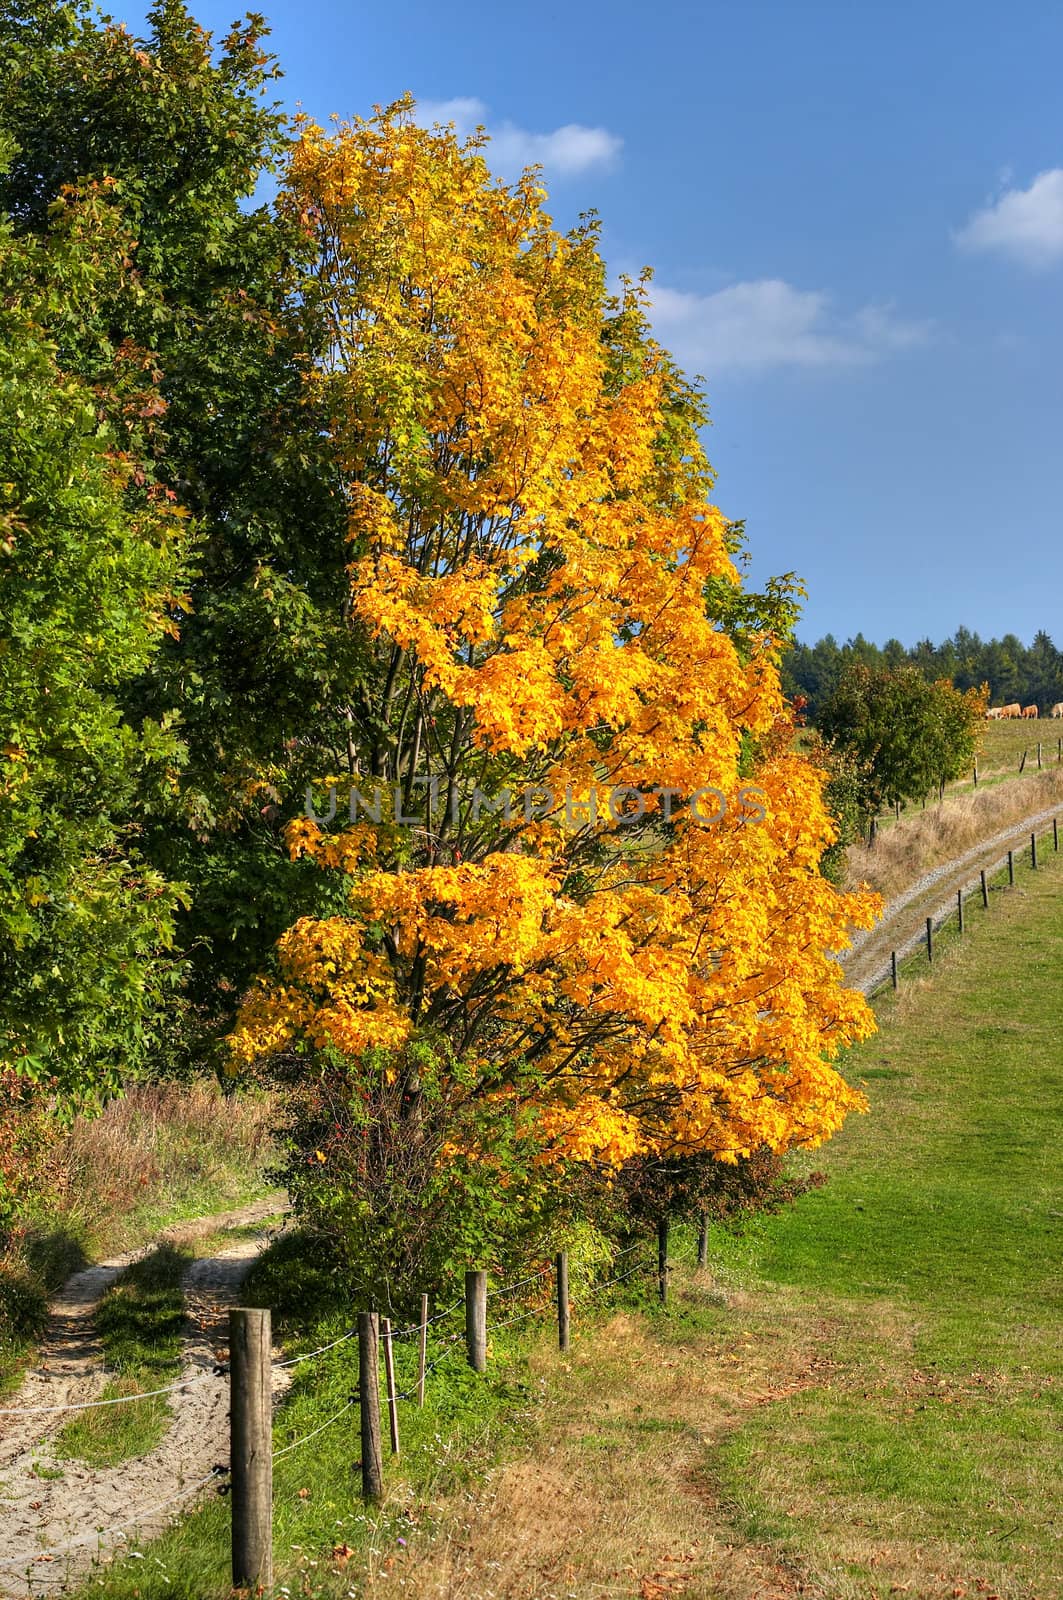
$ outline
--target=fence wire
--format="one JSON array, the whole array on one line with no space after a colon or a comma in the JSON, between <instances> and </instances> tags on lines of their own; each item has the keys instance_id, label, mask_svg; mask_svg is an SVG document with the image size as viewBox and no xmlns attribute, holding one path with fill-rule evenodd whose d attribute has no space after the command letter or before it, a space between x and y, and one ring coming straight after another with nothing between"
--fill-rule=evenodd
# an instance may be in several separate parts
<instances>
[{"instance_id":1,"label":"fence wire","mask_svg":"<svg viewBox=\"0 0 1063 1600\"><path fill-rule=\"evenodd\" d=\"M324 1432L349 1411L354 1406L358 1404L358 1396L350 1396L343 1406L323 1423L305 1435L272 1453L272 1460L275 1462L292 1452L300 1448L315 1437Z\"/></svg>"},{"instance_id":2,"label":"fence wire","mask_svg":"<svg viewBox=\"0 0 1063 1600\"><path fill-rule=\"evenodd\" d=\"M139 1393L97 1399L89 1401L40 1406L12 1408L0 1408L0 1416L27 1416L86 1410L117 1405L130 1404L172 1393L187 1388L209 1377L224 1375L218 1372L202 1371L187 1378L153 1390ZM103 1370L93 1375L114 1377L120 1375Z\"/></svg>"}]
</instances>

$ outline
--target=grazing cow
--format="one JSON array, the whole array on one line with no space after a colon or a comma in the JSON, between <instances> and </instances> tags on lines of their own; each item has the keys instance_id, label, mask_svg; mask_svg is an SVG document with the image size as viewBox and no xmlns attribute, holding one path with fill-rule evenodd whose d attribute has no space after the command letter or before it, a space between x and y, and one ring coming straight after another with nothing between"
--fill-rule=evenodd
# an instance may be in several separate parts
<instances>
[{"instance_id":1,"label":"grazing cow","mask_svg":"<svg viewBox=\"0 0 1063 1600\"><path fill-rule=\"evenodd\" d=\"M1059 702L1051 708L1051 717L1057 719L1063 719L1063 702Z\"/></svg>"},{"instance_id":2,"label":"grazing cow","mask_svg":"<svg viewBox=\"0 0 1063 1600\"><path fill-rule=\"evenodd\" d=\"M999 720L1003 715L1003 708L988 708L986 712L986 716L988 720Z\"/></svg>"},{"instance_id":3,"label":"grazing cow","mask_svg":"<svg viewBox=\"0 0 1063 1600\"><path fill-rule=\"evenodd\" d=\"M1039 715L1039 710L1036 704L1022 708L1022 717L1025 719L1037 719Z\"/></svg>"},{"instance_id":4,"label":"grazing cow","mask_svg":"<svg viewBox=\"0 0 1063 1600\"><path fill-rule=\"evenodd\" d=\"M1022 707L1017 703L1012 703L1004 706L1001 710L1001 716L1006 719L1014 719L1022 717Z\"/></svg>"}]
</instances>

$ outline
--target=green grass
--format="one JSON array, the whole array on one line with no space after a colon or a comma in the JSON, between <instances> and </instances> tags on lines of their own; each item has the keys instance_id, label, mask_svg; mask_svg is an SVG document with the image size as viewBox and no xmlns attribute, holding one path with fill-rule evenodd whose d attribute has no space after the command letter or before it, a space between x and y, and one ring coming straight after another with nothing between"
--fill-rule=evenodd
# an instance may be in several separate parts
<instances>
[{"instance_id":1,"label":"green grass","mask_svg":"<svg viewBox=\"0 0 1063 1600\"><path fill-rule=\"evenodd\" d=\"M358 1382L358 1344L354 1338L294 1372L294 1382L274 1426L274 1449L281 1452L338 1414L338 1419L314 1439L276 1460L274 1475L274 1536L276 1595L347 1596L353 1580L346 1567L330 1563L331 1552L348 1546L351 1572L362 1569L371 1552L396 1550L430 1527L435 1502L478 1480L504 1450L512 1449L538 1411L543 1389L532 1379L520 1338L494 1341L489 1374L478 1377L465 1364L461 1317L456 1314L430 1343L429 1360L454 1351L427 1380L425 1409L408 1400L401 1402L401 1458L397 1463L388 1456L386 1410L383 1416L388 1503L379 1511L365 1510L360 1499L359 1411L352 1401ZM230 1596L229 1500L213 1492L199 1509L136 1556L118 1555L113 1566L100 1568L77 1594L102 1600L215 1600ZM331 1278L301 1251L296 1234L280 1241L261 1260L243 1298L273 1303L276 1327L300 1328L289 1347L293 1354L336 1337L350 1325L349 1308L338 1299ZM396 1345L397 1387L401 1393L416 1381L416 1347L409 1339Z\"/></svg>"},{"instance_id":2,"label":"green grass","mask_svg":"<svg viewBox=\"0 0 1063 1600\"><path fill-rule=\"evenodd\" d=\"M184 1306L180 1283L192 1257L166 1244L127 1269L103 1297L95 1319L107 1366L115 1375L101 1391L101 1399L138 1394L165 1386L180 1376ZM75 1459L96 1467L108 1467L148 1452L160 1442L172 1413L166 1396L156 1396L142 1401L86 1411L67 1424L56 1438L55 1453L61 1459Z\"/></svg>"},{"instance_id":3,"label":"green grass","mask_svg":"<svg viewBox=\"0 0 1063 1600\"><path fill-rule=\"evenodd\" d=\"M1037 873L1022 868L1014 891L993 896L989 914L972 905L966 937L937 942L934 971L879 1001L880 1033L848 1055L844 1069L867 1088L872 1115L852 1121L831 1147L816 1157L831 1179L787 1214L754 1222L740 1237L717 1241L720 1269L735 1281L784 1286L808 1317L818 1312L835 1368L784 1401L762 1409L734 1434L715 1465L746 1533L779 1539L812 1563L836 1564L865 1586L828 1593L888 1594L869 1560L876 1543L924 1550L904 1557L917 1579L928 1561L965 1583L987 1573L1003 1595L1048 1597L1058 1556L1050 1511L1061 1465L1059 1445L1061 1183L1059 1153L1063 1119L1063 858L1053 855Z\"/></svg>"},{"instance_id":4,"label":"green grass","mask_svg":"<svg viewBox=\"0 0 1063 1600\"><path fill-rule=\"evenodd\" d=\"M713 1237L715 1290L679 1275L668 1311L635 1294L669 1368L719 1373L722 1426L705 1435L701 1468L715 1491L712 1512L693 1501L688 1516L733 1521L732 1541L745 1538L798 1569L824 1598L996 1594L1007 1600L1050 1600L1059 1557L1050 1519L1060 1465L1056 1433L1060 1368L1058 1148L1063 1097L1063 856L1049 855L1038 874L1020 865L1015 890L994 893L989 911L970 905L967 936L939 935L933 972L914 957L899 995L879 997L880 1034L848 1055L845 1069L866 1086L872 1109L808 1162L827 1169L831 1181L789 1211ZM363 1593L367 1561L426 1538L441 1517L445 1536L460 1530L463 1497L493 1462L527 1448L539 1423L562 1428L566 1407L533 1376L522 1342L500 1336L486 1379L469 1373L460 1354L429 1378L426 1409L402 1403L402 1460L388 1464L389 1503L368 1515L358 1501L357 1354L353 1340L296 1372L293 1388L276 1422L278 1450L340 1414L320 1435L277 1461L275 1477L275 1592L327 1597ZM100 1569L80 1593L117 1600L217 1600L228 1594L228 1500L216 1496L142 1554ZM326 1268L289 1233L254 1268L246 1297L271 1306L293 1352L342 1332L351 1315ZM678 1426L669 1411L642 1410L642 1370L632 1367L622 1387L630 1402L620 1415L589 1413L579 1439L588 1457L648 1459ZM413 1350L399 1348L399 1388L412 1381Z\"/></svg>"},{"instance_id":5,"label":"green grass","mask_svg":"<svg viewBox=\"0 0 1063 1600\"><path fill-rule=\"evenodd\" d=\"M1024 751L1027 752L1026 771L1036 768L1037 746L1041 742L1043 763L1046 768L1057 761L1059 746L1058 741L1063 735L1063 723L1057 720L1041 718L1034 721L1011 720L986 724L979 759L979 767L988 770L999 767L1018 767Z\"/></svg>"}]
</instances>

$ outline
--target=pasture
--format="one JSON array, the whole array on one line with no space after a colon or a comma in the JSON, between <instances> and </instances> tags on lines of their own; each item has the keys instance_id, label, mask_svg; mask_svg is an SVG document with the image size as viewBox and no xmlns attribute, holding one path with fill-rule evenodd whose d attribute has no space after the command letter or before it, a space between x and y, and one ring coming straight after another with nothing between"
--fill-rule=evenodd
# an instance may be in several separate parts
<instances>
[{"instance_id":1,"label":"pasture","mask_svg":"<svg viewBox=\"0 0 1063 1600\"><path fill-rule=\"evenodd\" d=\"M979 768L988 774L999 769L1016 770L1025 750L1027 754L1027 772L1032 764L1036 768L1037 743L1042 743L1042 755L1045 766L1058 761L1059 740L1063 737L1063 721L1043 716L1036 720L1018 720L985 722L979 758Z\"/></svg>"},{"instance_id":2,"label":"pasture","mask_svg":"<svg viewBox=\"0 0 1063 1600\"><path fill-rule=\"evenodd\" d=\"M329 1427L311 1451L284 1459L276 1487L280 1594L514 1600L553 1595L748 1600L805 1593L825 1599L1046 1600L1057 1592L1058 1538L1052 1521L1059 1471L1060 1300L1057 1268L1062 1200L1057 1156L1063 1100L1063 855L1054 855L971 915L967 939L944 944L935 969L876 1001L881 1032L847 1057L847 1073L865 1085L872 1111L803 1162L830 1179L788 1211L712 1237L708 1275L694 1268L692 1237L676 1239L671 1305L664 1310L636 1291L558 1356L547 1319L522 1339L501 1335L485 1380L461 1368L415 1413L385 1507L368 1515L355 1502L356 1434ZM165 1594L196 1600L225 1595L225 1504L216 1500L160 1542L100 1573L80 1593L144 1600ZM336 1330L345 1311L296 1248L263 1261L255 1292L298 1313L301 1343ZM354 1376L344 1346L330 1359L326 1384L299 1381L278 1440L316 1427L341 1404Z\"/></svg>"},{"instance_id":3,"label":"pasture","mask_svg":"<svg viewBox=\"0 0 1063 1600\"><path fill-rule=\"evenodd\" d=\"M1063 1084L1063 869L1053 856L1046 871L1022 871L1015 891L1001 893L934 973L878 1004L881 1033L849 1055L849 1072L867 1087L872 1115L852 1122L817 1161L831 1181L783 1217L763 1220L721 1250L728 1282L762 1286L816 1342L820 1358L817 1376L781 1403L762 1407L730 1437L718 1460L719 1481L744 1532L794 1554L829 1595L999 1595L1009 1600L1048 1600L1058 1579L1058 1538L1052 1511L1059 1474L1060 1303L1058 1269L1062 1204L1058 1157Z\"/></svg>"}]
</instances>

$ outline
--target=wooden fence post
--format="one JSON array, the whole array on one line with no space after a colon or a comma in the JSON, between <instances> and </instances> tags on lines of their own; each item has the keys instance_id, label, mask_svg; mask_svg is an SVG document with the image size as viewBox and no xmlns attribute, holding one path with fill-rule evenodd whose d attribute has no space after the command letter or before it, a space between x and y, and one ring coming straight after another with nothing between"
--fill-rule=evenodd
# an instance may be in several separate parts
<instances>
[{"instance_id":1,"label":"wooden fence post","mask_svg":"<svg viewBox=\"0 0 1063 1600\"><path fill-rule=\"evenodd\" d=\"M1026 762L1028 751L1024 750L1018 770L1020 776L1023 773Z\"/></svg>"},{"instance_id":2,"label":"wooden fence post","mask_svg":"<svg viewBox=\"0 0 1063 1600\"><path fill-rule=\"evenodd\" d=\"M973 770L973 775L974 787L977 788L979 779L977 762L975 762Z\"/></svg>"},{"instance_id":3,"label":"wooden fence post","mask_svg":"<svg viewBox=\"0 0 1063 1600\"><path fill-rule=\"evenodd\" d=\"M1058 826L1058 819L1053 818L1053 828L1054 850L1058 852L1059 847Z\"/></svg>"},{"instance_id":4,"label":"wooden fence post","mask_svg":"<svg viewBox=\"0 0 1063 1600\"><path fill-rule=\"evenodd\" d=\"M482 1373L486 1370L486 1346L487 1342L486 1325L487 1275L484 1270L468 1270L465 1276L467 1358L470 1366L476 1371Z\"/></svg>"},{"instance_id":5,"label":"wooden fence post","mask_svg":"<svg viewBox=\"0 0 1063 1600\"><path fill-rule=\"evenodd\" d=\"M256 1589L272 1587L272 1450L271 1315L268 1309L231 1308L229 1320L232 1578L234 1589Z\"/></svg>"},{"instance_id":6,"label":"wooden fence post","mask_svg":"<svg viewBox=\"0 0 1063 1600\"><path fill-rule=\"evenodd\" d=\"M399 1431L392 1334L390 1319L381 1318L381 1331L384 1351L385 1373L389 1418L389 1427L391 1451L393 1455L399 1455Z\"/></svg>"},{"instance_id":7,"label":"wooden fence post","mask_svg":"<svg viewBox=\"0 0 1063 1600\"><path fill-rule=\"evenodd\" d=\"M1009 885L1013 886L1015 881L1014 876L1014 861L1013 850L1008 850L1008 865Z\"/></svg>"},{"instance_id":8,"label":"wooden fence post","mask_svg":"<svg viewBox=\"0 0 1063 1600\"><path fill-rule=\"evenodd\" d=\"M1037 870L1037 848L1036 833L1032 832L1030 837L1031 839L1031 865L1033 870Z\"/></svg>"},{"instance_id":9,"label":"wooden fence post","mask_svg":"<svg viewBox=\"0 0 1063 1600\"><path fill-rule=\"evenodd\" d=\"M706 1211L702 1211L699 1216L699 1225L697 1249L697 1264L700 1269L708 1266L708 1215Z\"/></svg>"},{"instance_id":10,"label":"wooden fence post","mask_svg":"<svg viewBox=\"0 0 1063 1600\"><path fill-rule=\"evenodd\" d=\"M891 974L892 988L896 991L898 987L898 971L897 954L894 949L891 953Z\"/></svg>"},{"instance_id":11,"label":"wooden fence post","mask_svg":"<svg viewBox=\"0 0 1063 1600\"><path fill-rule=\"evenodd\" d=\"M1038 770L1042 769L1042 742L1039 740L1037 747L1037 758Z\"/></svg>"},{"instance_id":12,"label":"wooden fence post","mask_svg":"<svg viewBox=\"0 0 1063 1600\"><path fill-rule=\"evenodd\" d=\"M658 1283L659 1299L662 1304L667 1303L668 1293L668 1262L669 1220L667 1216L658 1219Z\"/></svg>"},{"instance_id":13,"label":"wooden fence post","mask_svg":"<svg viewBox=\"0 0 1063 1600\"><path fill-rule=\"evenodd\" d=\"M957 891L958 917L958 929L961 936L964 931L964 912L963 893L962 888Z\"/></svg>"},{"instance_id":14,"label":"wooden fence post","mask_svg":"<svg viewBox=\"0 0 1063 1600\"><path fill-rule=\"evenodd\" d=\"M933 956L933 925L932 916L926 917L926 939L928 958L928 963L932 964Z\"/></svg>"},{"instance_id":15,"label":"wooden fence post","mask_svg":"<svg viewBox=\"0 0 1063 1600\"><path fill-rule=\"evenodd\" d=\"M988 910L989 902L989 894L986 871L983 868L980 872L980 879L983 908Z\"/></svg>"},{"instance_id":16,"label":"wooden fence post","mask_svg":"<svg viewBox=\"0 0 1063 1600\"><path fill-rule=\"evenodd\" d=\"M419 1336L418 1382L417 1388L418 1405L423 1408L425 1393L426 1359L428 1316L428 1294L421 1294L421 1314Z\"/></svg>"},{"instance_id":17,"label":"wooden fence post","mask_svg":"<svg viewBox=\"0 0 1063 1600\"><path fill-rule=\"evenodd\" d=\"M557 1314L558 1320L558 1339L559 1349L563 1352L569 1350L570 1336L570 1315L568 1257L567 1252L561 1250L555 1258Z\"/></svg>"},{"instance_id":18,"label":"wooden fence post","mask_svg":"<svg viewBox=\"0 0 1063 1600\"><path fill-rule=\"evenodd\" d=\"M380 1421L379 1369L379 1327L377 1314L373 1312L358 1313L359 1385L361 1435L361 1466L363 1499L370 1504L380 1500L383 1493L383 1478Z\"/></svg>"}]
</instances>

